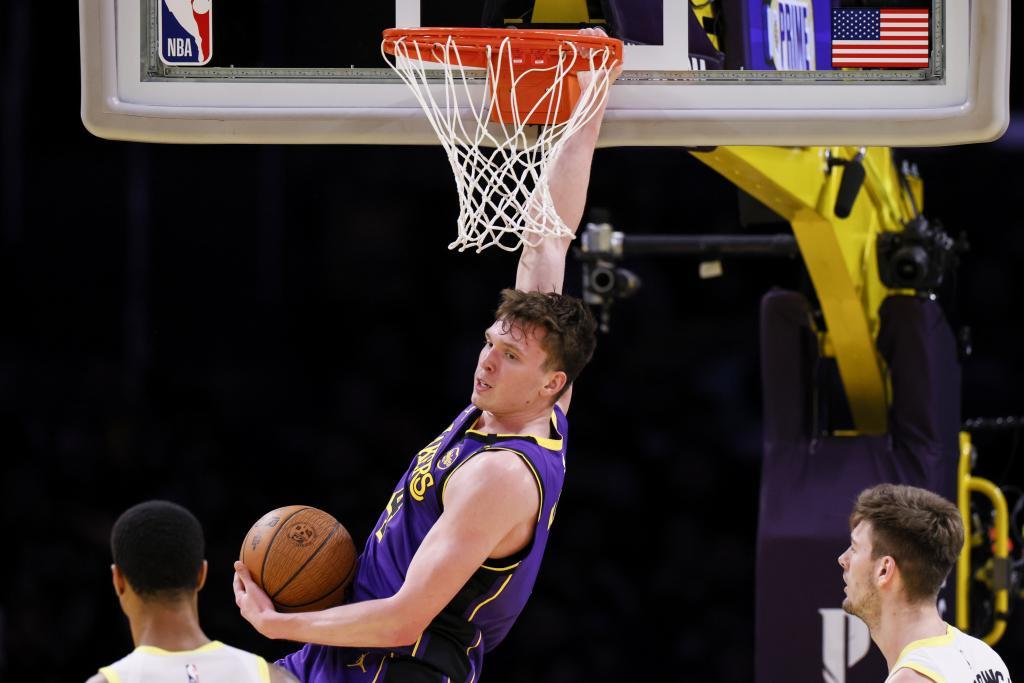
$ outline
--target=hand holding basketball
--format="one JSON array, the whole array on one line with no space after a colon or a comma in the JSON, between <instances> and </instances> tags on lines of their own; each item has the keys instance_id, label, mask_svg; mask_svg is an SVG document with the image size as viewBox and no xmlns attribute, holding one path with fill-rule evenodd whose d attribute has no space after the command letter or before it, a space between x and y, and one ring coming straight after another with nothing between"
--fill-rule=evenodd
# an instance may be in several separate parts
<instances>
[{"instance_id":1,"label":"hand holding basketball","mask_svg":"<svg viewBox=\"0 0 1024 683\"><path fill-rule=\"evenodd\" d=\"M233 588L235 596L235 601L243 618L250 622L256 630L266 637L274 637L268 629L265 617L269 614L276 613L273 603L263 590L254 583L245 564L237 560L234 564L235 573L233 581Z\"/></svg>"},{"instance_id":2,"label":"hand holding basketball","mask_svg":"<svg viewBox=\"0 0 1024 683\"><path fill-rule=\"evenodd\" d=\"M341 604L355 574L356 564L356 548L347 530L330 514L312 507L295 505L275 509L262 517L254 524L243 541L234 581L236 602L245 617L260 631L266 614L275 611L286 612L317 611Z\"/></svg>"}]
</instances>

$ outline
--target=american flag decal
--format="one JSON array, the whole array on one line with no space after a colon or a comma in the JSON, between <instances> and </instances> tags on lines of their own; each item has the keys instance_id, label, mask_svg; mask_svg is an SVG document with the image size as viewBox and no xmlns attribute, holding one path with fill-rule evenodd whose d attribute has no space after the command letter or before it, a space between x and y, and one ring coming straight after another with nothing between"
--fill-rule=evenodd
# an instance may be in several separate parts
<instances>
[{"instance_id":1,"label":"american flag decal","mask_svg":"<svg viewBox=\"0 0 1024 683\"><path fill-rule=\"evenodd\" d=\"M832 68L859 67L896 68L927 68L929 53L929 9L897 9L841 8L832 10L831 35Z\"/></svg>"}]
</instances>

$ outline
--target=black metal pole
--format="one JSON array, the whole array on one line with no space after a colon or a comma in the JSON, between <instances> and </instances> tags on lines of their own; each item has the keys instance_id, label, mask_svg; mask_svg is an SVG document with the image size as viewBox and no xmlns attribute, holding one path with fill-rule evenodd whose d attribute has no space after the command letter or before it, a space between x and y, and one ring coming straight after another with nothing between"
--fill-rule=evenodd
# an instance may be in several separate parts
<instances>
[{"instance_id":1,"label":"black metal pole","mask_svg":"<svg viewBox=\"0 0 1024 683\"><path fill-rule=\"evenodd\" d=\"M638 235L622 234L622 255L656 254L687 254L771 256L796 256L800 253L795 238L791 235L784 234L768 235Z\"/></svg>"}]
</instances>

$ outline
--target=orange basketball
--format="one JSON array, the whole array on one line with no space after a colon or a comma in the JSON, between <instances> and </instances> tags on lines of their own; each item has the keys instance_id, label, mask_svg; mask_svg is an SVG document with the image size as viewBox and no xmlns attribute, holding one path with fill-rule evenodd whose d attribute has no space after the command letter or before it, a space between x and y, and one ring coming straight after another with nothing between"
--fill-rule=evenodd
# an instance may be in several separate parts
<instances>
[{"instance_id":1,"label":"orange basketball","mask_svg":"<svg viewBox=\"0 0 1024 683\"><path fill-rule=\"evenodd\" d=\"M270 597L279 612L300 612L321 610L340 604L355 574L357 551L350 534L332 515L313 507L294 505L275 509L259 519L246 535L240 551L240 561L246 565L253 579Z\"/></svg>"}]
</instances>

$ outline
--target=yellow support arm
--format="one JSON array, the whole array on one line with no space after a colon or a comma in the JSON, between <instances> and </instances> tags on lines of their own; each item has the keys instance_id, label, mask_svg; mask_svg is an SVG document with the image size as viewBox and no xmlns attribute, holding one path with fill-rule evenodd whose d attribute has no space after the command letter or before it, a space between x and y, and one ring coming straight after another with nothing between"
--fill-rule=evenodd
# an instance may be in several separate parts
<instances>
[{"instance_id":1,"label":"yellow support arm","mask_svg":"<svg viewBox=\"0 0 1024 683\"><path fill-rule=\"evenodd\" d=\"M532 17L532 23L586 23L590 21L589 13L586 0L535 0Z\"/></svg>"},{"instance_id":2,"label":"yellow support arm","mask_svg":"<svg viewBox=\"0 0 1024 683\"><path fill-rule=\"evenodd\" d=\"M991 482L971 475L974 451L969 432L960 432L960 457L958 471L958 503L964 526L965 544L958 559L956 579L956 627L965 633L969 627L969 605L971 573L970 557L972 546L970 493L984 494L991 502L995 512L996 535L992 571L992 581L995 598L995 620L992 628L983 639L990 646L995 644L1004 634L1006 627L1005 617L1009 606L1009 546L1008 539L1009 519L1007 503L1001 490Z\"/></svg>"},{"instance_id":3,"label":"yellow support arm","mask_svg":"<svg viewBox=\"0 0 1024 683\"><path fill-rule=\"evenodd\" d=\"M886 374L874 343L879 328L878 309L890 291L879 281L875 245L879 232L900 230L913 215L888 148L870 148L864 154L865 181L850 215L843 220L835 215L834 208L842 175L842 167L830 168L829 159L852 160L861 150L854 148L719 147L709 152L692 152L696 157L790 222L820 302L829 332L823 348L833 350L858 434L881 434L886 432L888 401ZM915 179L911 186L919 211L922 205L920 183Z\"/></svg>"}]
</instances>

